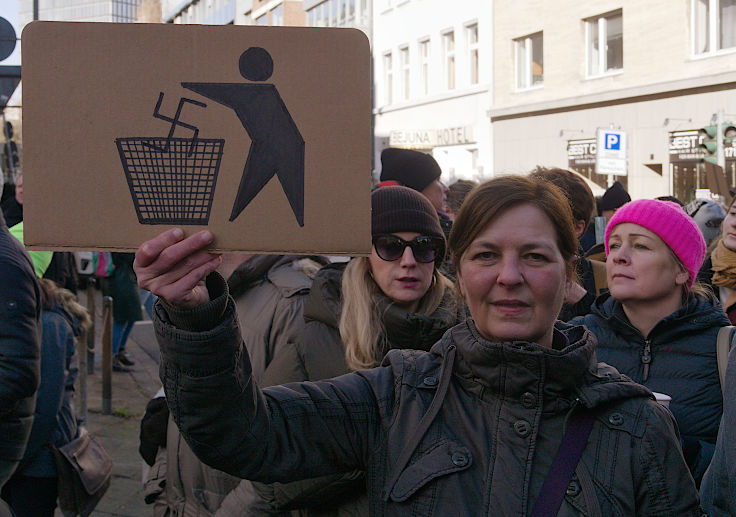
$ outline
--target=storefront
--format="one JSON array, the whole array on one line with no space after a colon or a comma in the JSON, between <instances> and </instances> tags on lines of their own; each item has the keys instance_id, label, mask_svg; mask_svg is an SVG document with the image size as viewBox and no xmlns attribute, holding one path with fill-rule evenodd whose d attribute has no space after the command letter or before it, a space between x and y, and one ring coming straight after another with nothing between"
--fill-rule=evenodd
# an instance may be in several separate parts
<instances>
[{"instance_id":1,"label":"storefront","mask_svg":"<svg viewBox=\"0 0 736 517\"><path fill-rule=\"evenodd\" d=\"M589 179L594 183L604 189L608 187L608 175L596 174L596 148L597 144L595 138L583 139L567 140L567 154L568 168L577 172ZM628 176L616 176L615 179L621 183L626 188L628 188Z\"/></svg>"},{"instance_id":2,"label":"storefront","mask_svg":"<svg viewBox=\"0 0 736 517\"><path fill-rule=\"evenodd\" d=\"M703 141L703 137L696 128L691 130L674 131L669 133L669 146L670 168L672 180L672 191L674 196L686 203L696 198L696 189L708 189L715 191L714 185L709 185L708 177L705 173L705 166L703 162L704 152L698 147ZM725 172L726 182L729 187L736 185L736 148L732 144L724 147L725 163Z\"/></svg>"}]
</instances>

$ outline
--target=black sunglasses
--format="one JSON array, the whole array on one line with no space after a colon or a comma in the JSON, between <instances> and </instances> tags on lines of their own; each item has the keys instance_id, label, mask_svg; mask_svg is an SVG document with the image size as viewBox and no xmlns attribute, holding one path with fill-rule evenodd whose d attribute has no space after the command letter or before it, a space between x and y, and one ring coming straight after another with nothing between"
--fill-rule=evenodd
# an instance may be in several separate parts
<instances>
[{"instance_id":1,"label":"black sunglasses","mask_svg":"<svg viewBox=\"0 0 736 517\"><path fill-rule=\"evenodd\" d=\"M372 241L377 254L382 260L389 261L395 261L402 257L407 246L411 248L414 257L417 262L424 263L429 263L441 258L444 250L444 243L443 239L437 237L422 235L416 237L410 241L406 241L395 235L391 234L374 235Z\"/></svg>"}]
</instances>

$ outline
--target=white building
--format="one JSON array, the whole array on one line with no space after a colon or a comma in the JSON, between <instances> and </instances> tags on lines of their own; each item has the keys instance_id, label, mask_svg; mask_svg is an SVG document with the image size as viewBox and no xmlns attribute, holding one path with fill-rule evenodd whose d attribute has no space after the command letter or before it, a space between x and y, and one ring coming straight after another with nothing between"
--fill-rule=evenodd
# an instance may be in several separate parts
<instances>
[{"instance_id":1,"label":"white building","mask_svg":"<svg viewBox=\"0 0 736 517\"><path fill-rule=\"evenodd\" d=\"M233 24L235 19L236 5L236 0L162 0L162 21L166 23L220 25Z\"/></svg>"},{"instance_id":2,"label":"white building","mask_svg":"<svg viewBox=\"0 0 736 517\"><path fill-rule=\"evenodd\" d=\"M491 175L492 165L490 111L493 54L492 49L492 2L472 0L373 0L373 24L375 151L376 168L380 168L380 151L389 146L417 149L432 154L443 169L442 181L449 184L461 178L478 180Z\"/></svg>"},{"instance_id":3,"label":"white building","mask_svg":"<svg viewBox=\"0 0 736 517\"><path fill-rule=\"evenodd\" d=\"M628 175L620 178L634 199L670 194L688 202L699 188L709 188L696 130L709 124L714 114L721 112L736 122L736 0L593 0L582 2L575 0L495 2L494 6L494 103L491 115L494 137L494 164L496 172L523 173L538 165L573 167L603 187L609 178L596 173L594 151L597 128L622 130L627 133ZM728 186L736 185L736 148L730 146L724 151Z\"/></svg>"},{"instance_id":4,"label":"white building","mask_svg":"<svg viewBox=\"0 0 736 517\"><path fill-rule=\"evenodd\" d=\"M142 0L38 0L38 19L43 20L96 22L136 22L138 6ZM33 0L18 0L19 14L19 25L22 27L27 23L33 20Z\"/></svg>"}]
</instances>

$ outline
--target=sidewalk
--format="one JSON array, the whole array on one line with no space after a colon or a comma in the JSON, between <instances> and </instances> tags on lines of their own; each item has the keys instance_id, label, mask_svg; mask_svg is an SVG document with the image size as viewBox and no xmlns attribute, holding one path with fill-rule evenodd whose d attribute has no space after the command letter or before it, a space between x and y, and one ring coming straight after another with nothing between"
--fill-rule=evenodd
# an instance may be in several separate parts
<instances>
[{"instance_id":1,"label":"sidewalk","mask_svg":"<svg viewBox=\"0 0 736 517\"><path fill-rule=\"evenodd\" d=\"M138 452L140 424L147 403L161 387L158 375L158 347L155 340L151 320L137 322L126 345L127 352L135 362L129 373L112 372L112 415L102 415L102 370L101 366L102 298L99 291L95 291L96 296L95 347L95 374L87 376L87 427L99 440L112 457L114 463L111 485L91 516L141 517L152 514L152 506L146 505L143 500L141 478L142 460ZM75 403L77 410L81 414L81 402L78 388ZM86 305L87 292L80 292L80 301ZM56 516L61 516L57 508Z\"/></svg>"}]
</instances>

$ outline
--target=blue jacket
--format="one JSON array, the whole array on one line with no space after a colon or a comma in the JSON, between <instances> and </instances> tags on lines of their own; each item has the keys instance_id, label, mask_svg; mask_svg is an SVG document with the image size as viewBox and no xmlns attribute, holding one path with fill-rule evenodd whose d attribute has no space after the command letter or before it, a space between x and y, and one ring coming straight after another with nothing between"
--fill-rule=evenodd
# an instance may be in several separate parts
<instances>
[{"instance_id":1,"label":"blue jacket","mask_svg":"<svg viewBox=\"0 0 736 517\"><path fill-rule=\"evenodd\" d=\"M46 445L50 443L58 447L69 443L77 434L77 424L72 405L74 390L74 383L78 372L75 345L75 335L80 333L78 321L60 306L56 304L53 309L42 311L41 382L37 395L34 421L24 457L16 473L31 477L56 477L56 470L50 448Z\"/></svg>"},{"instance_id":2,"label":"blue jacket","mask_svg":"<svg viewBox=\"0 0 736 517\"><path fill-rule=\"evenodd\" d=\"M17 462L22 458L32 423L36 392L40 379L39 352L40 334L40 290L30 259L19 242L11 236L0 213L0 460L7 462ZM0 484L9 474L0 465Z\"/></svg>"},{"instance_id":3,"label":"blue jacket","mask_svg":"<svg viewBox=\"0 0 736 517\"><path fill-rule=\"evenodd\" d=\"M644 385L653 391L663 393L673 397L669 407L677 422L683 441L683 451L696 481L700 480L712 457L722 411L722 398L717 364L716 341L719 328L731 324L716 300L694 295L688 303L658 323L646 338L629 322L620 302L606 294L598 297L591 310L591 314L575 319L571 323L582 323L598 337L597 356L598 360L609 364L635 381Z\"/></svg>"}]
</instances>

